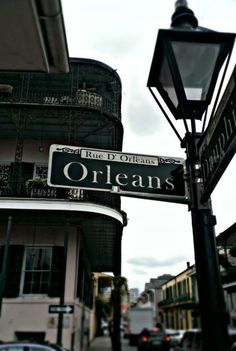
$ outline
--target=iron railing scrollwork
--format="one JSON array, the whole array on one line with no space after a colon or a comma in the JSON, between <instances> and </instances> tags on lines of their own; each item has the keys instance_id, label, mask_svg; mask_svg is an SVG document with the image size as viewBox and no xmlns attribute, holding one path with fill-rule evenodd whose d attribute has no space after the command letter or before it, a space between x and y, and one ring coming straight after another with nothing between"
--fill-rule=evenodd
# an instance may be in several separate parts
<instances>
[{"instance_id":1,"label":"iron railing scrollwork","mask_svg":"<svg viewBox=\"0 0 236 351\"><path fill-rule=\"evenodd\" d=\"M33 198L41 199L48 198L53 199L84 202L88 202L95 203L111 207L120 210L120 197L115 194L112 194L108 192L102 192L86 190L71 188L59 188L51 187L42 181L38 183L37 179L29 185L27 185L27 182L21 183L15 183L6 179L0 177L0 197L4 197ZM33 180L31 178L28 182Z\"/></svg>"},{"instance_id":2,"label":"iron railing scrollwork","mask_svg":"<svg viewBox=\"0 0 236 351\"><path fill-rule=\"evenodd\" d=\"M31 90L28 95L24 97L20 96L19 91L14 89L12 94L4 94L0 92L0 103L3 104L9 103L14 104L14 103L21 104L38 104L48 106L71 106L83 108L87 108L106 113L111 114L117 117L120 117L119 104L115 103L106 97L99 94L81 89L77 90L74 96L66 95L62 93L54 92L51 93L49 92L46 93L42 91Z\"/></svg>"}]
</instances>

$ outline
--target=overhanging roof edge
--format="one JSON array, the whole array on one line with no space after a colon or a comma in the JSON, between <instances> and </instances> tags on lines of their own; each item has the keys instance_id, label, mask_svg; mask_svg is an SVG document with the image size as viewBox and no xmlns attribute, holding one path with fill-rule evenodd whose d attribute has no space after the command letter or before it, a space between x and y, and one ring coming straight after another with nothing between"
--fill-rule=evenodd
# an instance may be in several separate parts
<instances>
[{"instance_id":1,"label":"overhanging roof edge","mask_svg":"<svg viewBox=\"0 0 236 351\"><path fill-rule=\"evenodd\" d=\"M8 209L11 210L27 210L64 211L71 211L95 213L104 215L112 218L118 221L123 225L125 225L124 220L122 213L114 209L107 206L86 202L70 202L50 200L43 200L29 199L25 200L12 198L6 199L0 199L0 211Z\"/></svg>"}]
</instances>

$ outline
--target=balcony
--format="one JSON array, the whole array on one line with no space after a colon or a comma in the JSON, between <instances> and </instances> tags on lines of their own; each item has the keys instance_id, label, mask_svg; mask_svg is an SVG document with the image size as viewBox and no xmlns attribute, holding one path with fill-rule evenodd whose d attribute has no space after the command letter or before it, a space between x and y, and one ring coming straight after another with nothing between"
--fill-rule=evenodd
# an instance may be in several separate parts
<instances>
[{"instance_id":1,"label":"balcony","mask_svg":"<svg viewBox=\"0 0 236 351\"><path fill-rule=\"evenodd\" d=\"M49 199L62 200L84 202L90 202L111 207L118 210L120 209L120 198L116 195L105 192L101 192L85 190L71 188L71 189L56 188L48 186L46 182L46 178L38 178L34 179L30 179L25 182L16 183L12 182L0 178L0 198L18 198L25 199L29 198L34 199Z\"/></svg>"},{"instance_id":2,"label":"balcony","mask_svg":"<svg viewBox=\"0 0 236 351\"><path fill-rule=\"evenodd\" d=\"M193 296L190 296L190 294L187 294L179 296L173 298L165 299L159 302L158 306L164 308L183 305L190 305L195 303L195 300Z\"/></svg>"},{"instance_id":3,"label":"balcony","mask_svg":"<svg viewBox=\"0 0 236 351\"><path fill-rule=\"evenodd\" d=\"M19 104L24 106L33 107L41 106L59 108L77 108L90 109L115 116L116 117L120 117L119 108L117 104L105 97L99 94L81 89L78 89L74 95L66 95L65 92L60 93L58 92L47 92L34 89L30 90L27 95L22 95L19 86L18 88L8 85L4 84L1 86L0 84L0 105L11 105L11 107L18 106Z\"/></svg>"},{"instance_id":4,"label":"balcony","mask_svg":"<svg viewBox=\"0 0 236 351\"><path fill-rule=\"evenodd\" d=\"M172 298L168 298L170 299L165 299L159 302L158 305L158 306L163 308L164 307L172 306L174 301L174 299Z\"/></svg>"}]
</instances>

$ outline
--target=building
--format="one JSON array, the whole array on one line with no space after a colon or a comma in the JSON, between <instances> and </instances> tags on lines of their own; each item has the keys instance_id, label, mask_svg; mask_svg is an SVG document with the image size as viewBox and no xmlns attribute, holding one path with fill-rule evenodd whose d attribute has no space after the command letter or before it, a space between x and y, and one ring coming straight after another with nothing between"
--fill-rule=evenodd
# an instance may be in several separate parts
<instances>
[{"instance_id":1,"label":"building","mask_svg":"<svg viewBox=\"0 0 236 351\"><path fill-rule=\"evenodd\" d=\"M0 249L1 281L0 300L1 304L0 339L4 341L31 338L61 343L68 349L79 351L85 350L93 336L93 291L94 279L93 272L112 272L120 275L121 257L121 240L123 228L126 223L125 213L121 211L120 196L107 192L49 187L46 180L47 176L49 149L51 144L112 150L122 150L123 130L121 119L121 81L115 70L99 61L75 58L70 60L70 73L0 72L0 216ZM74 314L50 313L50 305L73 305Z\"/></svg>"},{"instance_id":2,"label":"building","mask_svg":"<svg viewBox=\"0 0 236 351\"><path fill-rule=\"evenodd\" d=\"M162 318L163 323L169 328L192 329L190 328L200 327L200 317L198 303L198 293L196 276L195 265L190 266L188 264L187 269L177 275L162 285L161 284L162 298L158 305L161 310ZM221 280L223 289L227 312L229 317L229 327L236 328L236 222L228 228L217 236L216 240L218 252L220 269ZM150 288L150 283L145 286Z\"/></svg>"},{"instance_id":3,"label":"building","mask_svg":"<svg viewBox=\"0 0 236 351\"><path fill-rule=\"evenodd\" d=\"M129 289L129 303L131 304L136 302L139 296L139 289L137 288L133 288Z\"/></svg>"},{"instance_id":4,"label":"building","mask_svg":"<svg viewBox=\"0 0 236 351\"><path fill-rule=\"evenodd\" d=\"M162 314L162 310L159 306L159 302L162 301L162 285L171 279L175 277L174 276L169 274L164 274L155 278L151 278L149 282L144 284L146 285L144 290L140 295L139 301L141 299L142 303L148 304L152 306L155 320L155 322L160 323L162 322L163 318Z\"/></svg>"},{"instance_id":5,"label":"building","mask_svg":"<svg viewBox=\"0 0 236 351\"><path fill-rule=\"evenodd\" d=\"M221 277L225 300L227 310L229 314L230 326L236 327L236 223L235 223L218 235L216 239L218 250L219 256L219 260L221 271Z\"/></svg>"},{"instance_id":6,"label":"building","mask_svg":"<svg viewBox=\"0 0 236 351\"><path fill-rule=\"evenodd\" d=\"M2 53L0 60L0 70L15 71L23 71L56 73L69 72L69 61L67 44L61 0L45 0L36 2L20 1L5 1L1 2L0 23L0 31L2 34L0 37L0 45Z\"/></svg>"},{"instance_id":7,"label":"building","mask_svg":"<svg viewBox=\"0 0 236 351\"><path fill-rule=\"evenodd\" d=\"M107 301L109 301L110 300L113 287L113 276L112 276L108 274L100 273L96 273L95 276L95 278L97 282L96 286L97 286L96 292L96 296L99 296L102 300Z\"/></svg>"},{"instance_id":8,"label":"building","mask_svg":"<svg viewBox=\"0 0 236 351\"><path fill-rule=\"evenodd\" d=\"M194 265L190 266L188 262L186 269L162 285L162 301L160 301L158 305L161 310L162 320L161 322L168 328L179 329L187 329L199 327L199 314L198 301L197 286L195 266Z\"/></svg>"},{"instance_id":9,"label":"building","mask_svg":"<svg viewBox=\"0 0 236 351\"><path fill-rule=\"evenodd\" d=\"M94 275L95 280L94 289L94 307L93 311L94 315L94 335L98 336L103 335L105 328L108 332L108 321L111 317L112 311L111 302L111 298L113 286L113 279L114 277L108 274L100 273L95 272Z\"/></svg>"}]
</instances>

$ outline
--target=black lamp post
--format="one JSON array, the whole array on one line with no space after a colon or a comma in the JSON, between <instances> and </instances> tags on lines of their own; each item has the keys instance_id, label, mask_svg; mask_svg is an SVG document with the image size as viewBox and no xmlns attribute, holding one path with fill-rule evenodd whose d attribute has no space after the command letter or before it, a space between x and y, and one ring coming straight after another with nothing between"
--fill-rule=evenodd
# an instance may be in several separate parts
<instances>
[{"instance_id":1,"label":"black lamp post","mask_svg":"<svg viewBox=\"0 0 236 351\"><path fill-rule=\"evenodd\" d=\"M213 118L214 111L223 83L234 43L235 34L227 33L221 33L198 27L198 22L192 11L187 8L187 1L179 0L176 3L176 10L172 17L171 30L159 30L147 85L154 98L181 142L181 147L186 148L186 160L190 201L189 210L191 210L196 271L198 284L199 300L204 351L227 351L231 348L227 328L228 321L220 278L218 259L216 247L214 227L216 223L215 218L212 213L211 202L209 198L204 203L200 201L203 188L201 169L199 162L199 140L203 137L206 124L208 106L211 102L215 92L215 103L212 109L211 118ZM184 132L184 138L174 125L179 122L183 120ZM200 126L202 131L197 131Z\"/></svg>"}]
</instances>

